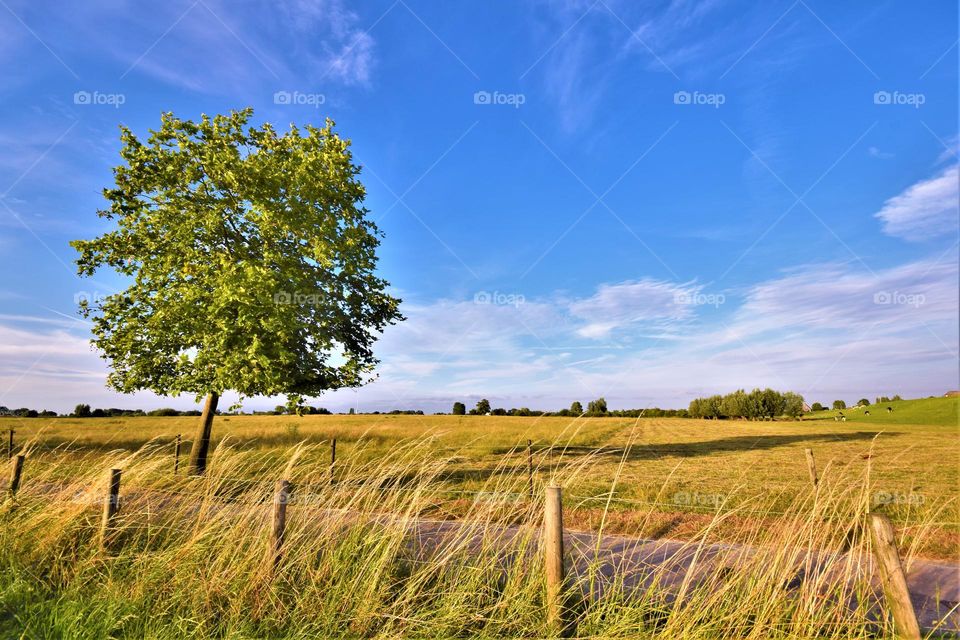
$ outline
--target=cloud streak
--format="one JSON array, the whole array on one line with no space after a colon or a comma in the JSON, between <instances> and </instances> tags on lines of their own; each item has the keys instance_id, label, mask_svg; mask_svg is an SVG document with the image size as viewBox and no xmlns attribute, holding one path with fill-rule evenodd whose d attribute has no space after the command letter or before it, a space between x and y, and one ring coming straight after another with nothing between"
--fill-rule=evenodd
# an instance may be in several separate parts
<instances>
[{"instance_id":1,"label":"cloud streak","mask_svg":"<svg viewBox=\"0 0 960 640\"><path fill-rule=\"evenodd\" d=\"M404 305L408 321L389 329L376 349L383 361L377 381L359 390L332 392L315 403L342 410L359 402L362 409L421 408L428 411L447 410L453 401L487 397L499 405L555 408L604 394L614 407L685 406L693 395L742 387L769 386L795 390L821 401L874 394L931 395L956 387L958 257L955 252L940 259L909 262L870 275L847 263L806 264L748 288L737 303L732 299L719 309L688 304L704 292L702 285L647 279L602 285L589 296L575 297L560 293L512 305L449 300ZM95 404L188 405L144 394L125 400L102 388L106 368L89 349L78 332L56 325L28 330L11 328L15 318L0 318L0 343L7 345L0 383L17 404L55 404L49 389L54 380L56 409L64 410L81 401ZM274 406L275 398L249 400L247 408Z\"/></svg>"},{"instance_id":2,"label":"cloud streak","mask_svg":"<svg viewBox=\"0 0 960 640\"><path fill-rule=\"evenodd\" d=\"M944 169L937 175L914 184L898 195L886 201L883 207L875 216L883 224L883 232L891 236L903 238L910 241L922 241L944 235L956 234L958 222L958 202L960 198L958 165L955 164Z\"/></svg>"}]
</instances>

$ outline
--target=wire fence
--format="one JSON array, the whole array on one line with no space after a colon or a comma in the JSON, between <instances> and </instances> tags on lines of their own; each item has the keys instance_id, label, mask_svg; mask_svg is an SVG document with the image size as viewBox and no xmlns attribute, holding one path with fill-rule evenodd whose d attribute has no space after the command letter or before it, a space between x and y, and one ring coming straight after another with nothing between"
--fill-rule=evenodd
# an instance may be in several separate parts
<instances>
[{"instance_id":1,"label":"wire fence","mask_svg":"<svg viewBox=\"0 0 960 640\"><path fill-rule=\"evenodd\" d=\"M533 498L536 486L543 487L540 475L550 472L567 457L625 456L635 449L644 449L643 445L591 447L586 445L544 444L529 440L511 446L470 444L456 447L429 446L430 453L438 457L448 455L455 460L444 460L444 464L456 464L456 458L472 452L500 458L496 465L468 469L478 474L477 482L496 477L512 479L517 490L454 488L440 484L446 482L441 472L429 487L406 487L402 478L378 478L374 480L333 474L344 465L342 459L331 458L328 478L322 481L295 481L295 492L289 502L293 505L322 502L333 488L366 487L385 493L415 492L436 499L497 501L519 503ZM565 499L570 508L649 512L659 511L733 515L754 518L788 517L800 515L796 509L756 508L748 505L758 495L706 494L686 490L684 485L677 485L670 499L660 499L664 486L660 485L653 500L608 491L590 495L568 493ZM270 502L275 481L247 476L214 475L206 489L190 491L145 485L132 487L133 491L148 490L159 496L196 499L234 504L265 504ZM186 479L180 453L189 442L179 435L152 441L158 451L176 446L175 474L157 469L138 473L138 479L161 481ZM773 482L763 479L762 494L769 498L773 493L786 500L802 498L811 491L796 481ZM940 527L960 527L960 522L948 520L927 520L919 524L903 518L893 518L894 522L905 528ZM35 453L55 452L74 456L79 451L62 443L52 447L34 439L26 448ZM350 442L358 449L382 444L379 440L365 441L357 439ZM310 444L331 444L335 451L338 438L323 438ZM12 437L8 449L8 455L13 455ZM82 446L80 452L89 450Z\"/></svg>"}]
</instances>

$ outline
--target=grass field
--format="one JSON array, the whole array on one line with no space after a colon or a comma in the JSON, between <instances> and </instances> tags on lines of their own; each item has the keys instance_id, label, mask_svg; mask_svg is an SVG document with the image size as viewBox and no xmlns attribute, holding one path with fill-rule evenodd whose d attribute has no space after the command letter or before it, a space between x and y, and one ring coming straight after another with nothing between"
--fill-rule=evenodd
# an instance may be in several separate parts
<instances>
[{"instance_id":1,"label":"grass field","mask_svg":"<svg viewBox=\"0 0 960 640\"><path fill-rule=\"evenodd\" d=\"M566 529L682 540L693 555L704 545L752 549L752 555L718 565L701 565L696 580L680 582L667 566L649 569L649 588L634 591L590 561L570 577L569 624L578 636L689 639L725 637L893 638L892 624L874 615L880 603L861 560L870 554L869 537L862 534L867 512L886 512L896 524L898 546L908 565L917 557L957 561L960 549L957 403L955 398L893 403L894 413L845 411L848 422L834 422L832 411L800 421L762 422L658 419L413 416L217 416L215 454L203 479L173 474L173 439L184 434L184 462L198 418L152 417L118 419L3 419L0 428L16 430L17 449L27 456L21 490L0 507L0 636L31 638L539 637L545 634L542 557L538 545L543 487L550 482L563 486ZM293 481L294 493L282 555L275 565L267 547L273 486L280 477ZM121 507L102 550L98 531L106 471L122 468ZM418 526L456 520L425 547ZM812 487L804 449L814 451L821 483ZM531 441L535 499L528 496L526 440ZM330 482L330 439L337 438L336 482ZM812 557L827 558L824 572L807 579Z\"/></svg>"},{"instance_id":2,"label":"grass field","mask_svg":"<svg viewBox=\"0 0 960 640\"><path fill-rule=\"evenodd\" d=\"M863 408L850 408L842 411L849 421L863 422L875 425L915 424L950 426L957 428L960 424L958 416L958 405L960 405L960 397L936 397L929 398L894 401L878 404L873 404ZM822 420L831 420L839 413L835 409L809 414L805 419ZM868 410L871 415L865 415Z\"/></svg>"},{"instance_id":3,"label":"grass field","mask_svg":"<svg viewBox=\"0 0 960 640\"><path fill-rule=\"evenodd\" d=\"M893 413L874 406L870 416L847 409L848 422L834 422L835 411L814 414L801 421L761 422L672 419L560 418L449 416L219 416L214 423L215 438L241 454L279 463L297 443L312 443L310 464L324 464L329 440L338 439L338 466L370 463L405 442L418 441L427 455L445 467L435 480L451 497L442 507L443 517L459 517L470 505L471 492L486 492L491 484L521 496L527 491L525 442L531 439L537 489L573 468L590 467L564 486L570 527L596 530L602 515L606 531L642 536L688 539L720 510L736 514L718 529L762 528L813 491L803 449L812 448L820 474L845 482L863 483L865 495L851 496L849 508L854 511L862 500L902 525L906 543L919 555L935 558L956 558L960 549L960 511L955 497L960 484L957 398L936 398L891 403ZM185 455L198 418L145 417L140 418L0 420L0 428L16 428L18 443L33 442L29 467L54 463L61 475L88 470L92 459L105 470L148 442L164 443L183 433ZM918 541L916 522L928 523Z\"/></svg>"}]
</instances>

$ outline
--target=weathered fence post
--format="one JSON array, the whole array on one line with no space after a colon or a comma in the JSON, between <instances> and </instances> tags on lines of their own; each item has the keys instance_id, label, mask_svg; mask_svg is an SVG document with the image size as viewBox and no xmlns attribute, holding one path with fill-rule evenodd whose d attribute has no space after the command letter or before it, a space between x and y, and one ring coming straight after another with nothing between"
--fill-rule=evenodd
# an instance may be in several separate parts
<instances>
[{"instance_id":1,"label":"weathered fence post","mask_svg":"<svg viewBox=\"0 0 960 640\"><path fill-rule=\"evenodd\" d=\"M528 486L529 498L532 502L534 498L534 481L533 470L532 447L532 440L528 439L527 450L527 458Z\"/></svg>"},{"instance_id":2,"label":"weathered fence post","mask_svg":"<svg viewBox=\"0 0 960 640\"><path fill-rule=\"evenodd\" d=\"M887 604L892 614L897 635L908 640L920 640L920 630L907 585L906 578L896 546L893 527L889 519L881 514L869 514L869 523L874 553L880 573L884 592Z\"/></svg>"},{"instance_id":3,"label":"weathered fence post","mask_svg":"<svg viewBox=\"0 0 960 640\"><path fill-rule=\"evenodd\" d=\"M818 480L814 454L811 448L806 448L805 451L806 459L812 484L815 489L818 485Z\"/></svg>"},{"instance_id":4,"label":"weathered fence post","mask_svg":"<svg viewBox=\"0 0 960 640\"><path fill-rule=\"evenodd\" d=\"M17 455L13 460L11 464L11 473L9 489L9 497L14 497L20 487L23 467L25 458L25 455Z\"/></svg>"},{"instance_id":5,"label":"weathered fence post","mask_svg":"<svg viewBox=\"0 0 960 640\"><path fill-rule=\"evenodd\" d=\"M113 520L117 513L119 508L119 493L121 477L121 470L115 468L109 470L107 491L104 498L100 531L100 545L102 549L106 549L109 545L110 541L110 530L112 526Z\"/></svg>"},{"instance_id":6,"label":"weathered fence post","mask_svg":"<svg viewBox=\"0 0 960 640\"><path fill-rule=\"evenodd\" d=\"M9 437L7 449L8 459L12 458L13 454L14 446L14 438L15 430L11 428L9 431Z\"/></svg>"},{"instance_id":7,"label":"weathered fence post","mask_svg":"<svg viewBox=\"0 0 960 640\"><path fill-rule=\"evenodd\" d=\"M180 460L182 441L181 434L177 434L175 442L175 454L174 475L178 475L179 463L179 458Z\"/></svg>"},{"instance_id":8,"label":"weathered fence post","mask_svg":"<svg viewBox=\"0 0 960 640\"><path fill-rule=\"evenodd\" d=\"M562 502L562 489L557 486L547 486L546 493L543 536L545 557L547 624L551 633L560 634L564 629L564 608L565 604L564 583L564 564Z\"/></svg>"},{"instance_id":9,"label":"weathered fence post","mask_svg":"<svg viewBox=\"0 0 960 640\"><path fill-rule=\"evenodd\" d=\"M334 476L336 457L336 445L337 443L336 438L333 438L331 442L331 448L329 472L330 480L331 485L335 484L335 476Z\"/></svg>"},{"instance_id":10,"label":"weathered fence post","mask_svg":"<svg viewBox=\"0 0 960 640\"><path fill-rule=\"evenodd\" d=\"M282 555L282 549L286 525L286 516L287 504L289 500L291 483L286 479L277 481L273 500L272 525L268 551L269 566L273 569L278 565Z\"/></svg>"}]
</instances>

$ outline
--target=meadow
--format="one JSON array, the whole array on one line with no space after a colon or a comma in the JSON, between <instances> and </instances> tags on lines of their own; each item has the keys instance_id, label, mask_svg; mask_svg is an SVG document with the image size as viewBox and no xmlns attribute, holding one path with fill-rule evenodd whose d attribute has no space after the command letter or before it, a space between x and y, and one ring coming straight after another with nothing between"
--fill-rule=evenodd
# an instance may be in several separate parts
<instances>
[{"instance_id":1,"label":"meadow","mask_svg":"<svg viewBox=\"0 0 960 640\"><path fill-rule=\"evenodd\" d=\"M722 420L390 415L276 416L218 416L213 424L216 449L207 478L187 478L183 472L196 417L2 419L0 429L15 428L17 448L27 455L21 492L5 505L0 546L5 568L0 595L0 633L30 637L274 637L410 635L538 636L544 633L536 533L546 484L562 485L567 530L676 540L692 544L734 543L764 551L671 596L653 587L631 595L615 582L604 587L604 597L573 606L576 630L581 635L701 637L759 634L765 637L878 637L893 632L871 609L875 602L861 592L858 606L849 608L848 577L859 573L846 564L819 584L788 589L782 576L800 571L812 551L834 553L850 562L869 553L859 525L868 511L886 513L894 523L904 559L957 560L959 553L957 398L914 401L866 416L847 410L848 422L834 422L832 411L800 421L752 422ZM273 572L263 561L271 491L279 478L290 479L302 502L292 502L288 554ZM112 467L123 469L122 505L116 534L122 548L105 556L95 542L105 472ZM428 553L410 539L417 522L458 522ZM185 437L180 473L174 477L173 441L178 433ZM820 487L812 485L805 455L807 447L814 452ZM331 481L330 441L337 440L337 458ZM528 463L533 466L533 500L529 495ZM593 584L589 566L576 579Z\"/></svg>"}]
</instances>

